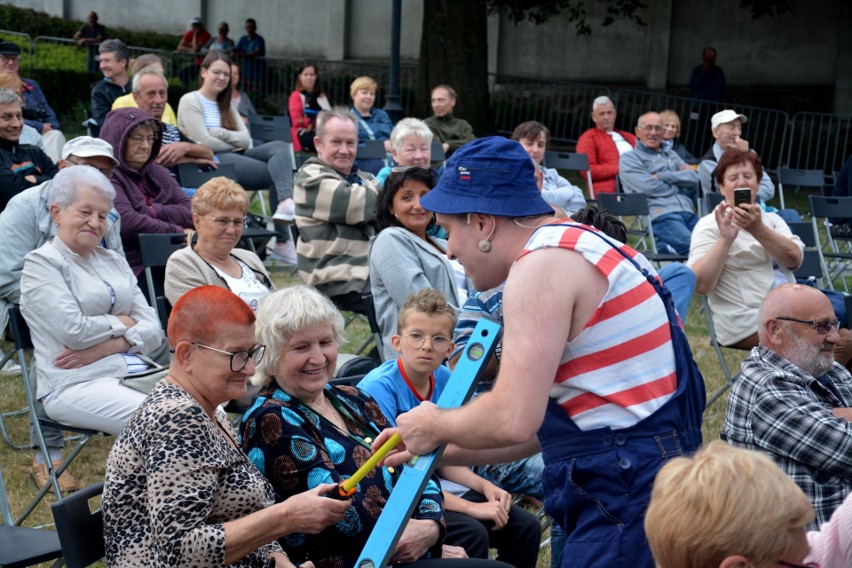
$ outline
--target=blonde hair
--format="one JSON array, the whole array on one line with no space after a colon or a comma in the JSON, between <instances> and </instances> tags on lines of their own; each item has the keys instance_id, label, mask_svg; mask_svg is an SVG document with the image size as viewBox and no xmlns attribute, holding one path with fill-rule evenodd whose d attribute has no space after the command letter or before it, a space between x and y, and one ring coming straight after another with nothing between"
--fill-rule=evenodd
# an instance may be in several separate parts
<instances>
[{"instance_id":1,"label":"blonde hair","mask_svg":"<svg viewBox=\"0 0 852 568\"><path fill-rule=\"evenodd\" d=\"M249 199L244 189L238 183L224 176L218 176L207 181L197 190L192 199L192 213L201 216L205 215L213 209L220 209L225 210L236 208L244 214L248 211Z\"/></svg>"},{"instance_id":2,"label":"blonde hair","mask_svg":"<svg viewBox=\"0 0 852 568\"><path fill-rule=\"evenodd\" d=\"M8 89L21 97L22 91L22 81L17 73L5 72L0 72L0 88Z\"/></svg>"},{"instance_id":3,"label":"blonde hair","mask_svg":"<svg viewBox=\"0 0 852 568\"><path fill-rule=\"evenodd\" d=\"M456 322L456 316L455 311L440 291L432 288L425 288L411 294L407 299L400 310L397 320L397 333L401 334L409 315L413 312L417 312L432 316L447 316L450 321L450 334L452 335Z\"/></svg>"},{"instance_id":4,"label":"blonde hair","mask_svg":"<svg viewBox=\"0 0 852 568\"><path fill-rule=\"evenodd\" d=\"M357 91L362 89L371 91L375 94L377 90L377 82L368 76L359 76L351 83L350 90L350 95L353 99Z\"/></svg>"},{"instance_id":5,"label":"blonde hair","mask_svg":"<svg viewBox=\"0 0 852 568\"><path fill-rule=\"evenodd\" d=\"M670 109L665 109L659 113L661 117L664 124L668 121L672 121L676 123L677 129L674 137L675 139L679 137L681 132L681 122L676 112Z\"/></svg>"},{"instance_id":6,"label":"blonde hair","mask_svg":"<svg viewBox=\"0 0 852 568\"><path fill-rule=\"evenodd\" d=\"M755 566L772 565L790 549L793 537L791 531L802 528L816 517L809 500L797 485L767 456L759 452L732 447L723 441L713 441L688 458L677 458L668 462L657 475L645 519L645 531L658 568L717 568L725 558L734 555L746 556Z\"/></svg>"}]
</instances>

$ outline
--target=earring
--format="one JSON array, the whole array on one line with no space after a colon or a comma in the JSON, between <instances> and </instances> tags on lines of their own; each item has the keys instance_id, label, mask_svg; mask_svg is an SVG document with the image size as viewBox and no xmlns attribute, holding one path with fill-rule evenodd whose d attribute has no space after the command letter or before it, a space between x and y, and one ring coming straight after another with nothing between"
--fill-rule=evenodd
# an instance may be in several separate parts
<instances>
[{"instance_id":1,"label":"earring","mask_svg":"<svg viewBox=\"0 0 852 568\"><path fill-rule=\"evenodd\" d=\"M488 239L483 239L483 240L479 242L478 246L481 251L486 253L490 251L491 249L491 243Z\"/></svg>"}]
</instances>

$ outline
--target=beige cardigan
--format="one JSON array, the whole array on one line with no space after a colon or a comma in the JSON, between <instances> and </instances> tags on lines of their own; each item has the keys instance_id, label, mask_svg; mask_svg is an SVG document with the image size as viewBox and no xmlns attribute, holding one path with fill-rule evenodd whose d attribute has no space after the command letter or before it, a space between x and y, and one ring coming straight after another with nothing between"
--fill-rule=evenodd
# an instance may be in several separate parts
<instances>
[{"instance_id":1,"label":"beige cardigan","mask_svg":"<svg viewBox=\"0 0 852 568\"><path fill-rule=\"evenodd\" d=\"M165 295L173 306L183 294L196 287L206 285L212 285L230 289L211 265L206 262L194 249L187 247L172 254L168 260L165 272ZM274 289L268 274L259 257L254 253L248 250L236 248L231 251L231 255L248 265L258 279L268 286L270 290Z\"/></svg>"}]
</instances>

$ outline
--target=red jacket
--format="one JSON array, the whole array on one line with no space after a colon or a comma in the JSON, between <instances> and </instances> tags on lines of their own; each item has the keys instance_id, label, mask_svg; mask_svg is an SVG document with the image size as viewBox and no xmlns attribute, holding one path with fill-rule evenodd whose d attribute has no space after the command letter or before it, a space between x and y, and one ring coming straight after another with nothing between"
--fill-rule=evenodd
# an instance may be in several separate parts
<instances>
[{"instance_id":1,"label":"red jacket","mask_svg":"<svg viewBox=\"0 0 852 568\"><path fill-rule=\"evenodd\" d=\"M595 193L614 193L616 189L615 179L617 174L620 155L616 146L610 135L598 127L587 129L580 137L576 146L576 152L586 154L588 158ZM634 135L624 131L616 130L630 145L635 147L636 139ZM585 177L586 173L584 170L581 174Z\"/></svg>"}]
</instances>

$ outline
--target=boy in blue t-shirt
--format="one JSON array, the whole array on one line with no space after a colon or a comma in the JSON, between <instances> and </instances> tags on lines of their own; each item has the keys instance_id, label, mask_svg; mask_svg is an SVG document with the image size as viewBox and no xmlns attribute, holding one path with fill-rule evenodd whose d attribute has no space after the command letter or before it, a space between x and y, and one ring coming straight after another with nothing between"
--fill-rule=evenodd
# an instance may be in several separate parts
<instances>
[{"instance_id":1,"label":"boy in blue t-shirt","mask_svg":"<svg viewBox=\"0 0 852 568\"><path fill-rule=\"evenodd\" d=\"M393 348L400 353L399 359L387 361L364 377L357 386L372 396L388 419L395 424L395 418L426 400L437 402L452 373L443 363L453 350L452 337L456 321L455 312L440 292L433 289L424 289L411 295L400 310L397 326L399 332L391 338ZM463 547L470 558L488 558L488 548L497 548L497 559L517 567L535 568L541 536L541 526L535 516L512 504L511 495L466 467L444 466L436 470L442 482L447 528L445 544Z\"/></svg>"}]
</instances>

